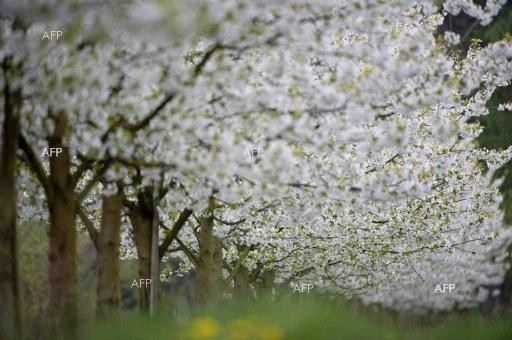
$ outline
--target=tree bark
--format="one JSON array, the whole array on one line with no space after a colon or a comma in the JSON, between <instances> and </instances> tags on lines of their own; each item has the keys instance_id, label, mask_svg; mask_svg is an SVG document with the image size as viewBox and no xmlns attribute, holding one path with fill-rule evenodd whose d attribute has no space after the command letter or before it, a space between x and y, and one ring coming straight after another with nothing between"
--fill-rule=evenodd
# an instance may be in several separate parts
<instances>
[{"instance_id":1,"label":"tree bark","mask_svg":"<svg viewBox=\"0 0 512 340\"><path fill-rule=\"evenodd\" d=\"M16 188L15 184L16 162L16 154L19 130L19 118L16 112L20 102L20 92L11 93L7 79L4 86L4 117L0 156L0 258L2 262L0 266L0 339L9 338L16 338L21 336L21 318L19 304L20 303L18 273L16 238Z\"/></svg>"},{"instance_id":2,"label":"tree bark","mask_svg":"<svg viewBox=\"0 0 512 340\"><path fill-rule=\"evenodd\" d=\"M138 201L136 206L130 208L129 216L133 227L133 237L137 252L138 262L138 279L151 279L151 251L152 229L153 218L152 193L152 188L145 188L138 196ZM139 303L139 309L144 312L149 312L150 288L145 286L138 289Z\"/></svg>"},{"instance_id":3,"label":"tree bark","mask_svg":"<svg viewBox=\"0 0 512 340\"><path fill-rule=\"evenodd\" d=\"M198 274L196 286L196 298L198 304L206 304L211 298L220 298L222 293L222 248L220 240L213 234L214 224L214 214L215 202L214 198L210 198L209 205L207 210L200 219L199 245L200 247L198 262Z\"/></svg>"},{"instance_id":4,"label":"tree bark","mask_svg":"<svg viewBox=\"0 0 512 340\"><path fill-rule=\"evenodd\" d=\"M132 220L134 231L134 238L137 252L138 262L138 279L150 279L151 275L151 220L137 214ZM149 312L149 296L150 292L149 287L139 287L139 307L141 311Z\"/></svg>"},{"instance_id":5,"label":"tree bark","mask_svg":"<svg viewBox=\"0 0 512 340\"><path fill-rule=\"evenodd\" d=\"M258 298L259 298L272 293L274 286L274 284L275 274L273 270L268 270L264 269L262 273L261 271L260 277L260 281L258 285L257 286L257 290Z\"/></svg>"},{"instance_id":6,"label":"tree bark","mask_svg":"<svg viewBox=\"0 0 512 340\"><path fill-rule=\"evenodd\" d=\"M241 265L236 272L233 279L234 281L233 295L237 298L241 298L245 299L251 297L251 292L249 276L249 272L247 268L243 265Z\"/></svg>"},{"instance_id":7,"label":"tree bark","mask_svg":"<svg viewBox=\"0 0 512 340\"><path fill-rule=\"evenodd\" d=\"M120 238L121 216L124 196L122 186L118 184L118 191L115 195L108 197L103 197L102 204L102 211L101 228L97 236L96 248L97 250L97 284L96 288L97 296L97 315L100 317L105 317L118 311L120 303L120 262L119 258L120 254Z\"/></svg>"},{"instance_id":8,"label":"tree bark","mask_svg":"<svg viewBox=\"0 0 512 340\"><path fill-rule=\"evenodd\" d=\"M50 157L50 189L47 195L50 214L50 221L49 242L50 246L49 257L50 262L49 275L50 288L49 301L49 311L48 315L52 322L52 331L62 331L62 329L73 331L76 327L77 312L76 271L76 232L75 228L76 216L76 204L70 171L70 156L68 147L64 145L63 140L68 128L67 117L63 111L54 116L55 129L53 133L48 139L49 148L62 148L62 153L58 156Z\"/></svg>"},{"instance_id":9,"label":"tree bark","mask_svg":"<svg viewBox=\"0 0 512 340\"><path fill-rule=\"evenodd\" d=\"M153 213L151 233L151 261L150 259L151 272L150 300L149 309L150 307L150 315L153 316L157 313L158 307L159 294L160 278L160 267L159 244L159 219L157 207L153 207ZM156 186L155 191L156 193Z\"/></svg>"}]
</instances>

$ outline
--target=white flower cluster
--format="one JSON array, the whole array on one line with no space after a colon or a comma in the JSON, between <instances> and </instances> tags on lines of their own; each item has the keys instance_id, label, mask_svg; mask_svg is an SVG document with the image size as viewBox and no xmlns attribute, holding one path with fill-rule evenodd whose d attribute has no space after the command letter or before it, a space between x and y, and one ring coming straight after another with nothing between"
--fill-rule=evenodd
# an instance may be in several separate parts
<instances>
[{"instance_id":1,"label":"white flower cluster","mask_svg":"<svg viewBox=\"0 0 512 340\"><path fill-rule=\"evenodd\" d=\"M497 110L500 111L512 111L512 102L507 102L509 103L505 103L499 104Z\"/></svg>"},{"instance_id":2,"label":"white flower cluster","mask_svg":"<svg viewBox=\"0 0 512 340\"><path fill-rule=\"evenodd\" d=\"M507 2L507 0L489 0L485 2L485 6L478 5L474 1L470 0L448 0L443 2L444 9L448 12L452 14L457 15L462 11L468 15L474 18L479 21L483 25L487 25L491 23L493 18L498 14L500 10Z\"/></svg>"}]
</instances>

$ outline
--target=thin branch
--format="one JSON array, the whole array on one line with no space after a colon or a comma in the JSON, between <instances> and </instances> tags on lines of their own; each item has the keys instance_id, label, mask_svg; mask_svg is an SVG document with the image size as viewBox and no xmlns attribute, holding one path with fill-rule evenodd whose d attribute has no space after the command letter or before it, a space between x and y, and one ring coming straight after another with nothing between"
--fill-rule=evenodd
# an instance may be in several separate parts
<instances>
[{"instance_id":1,"label":"thin branch","mask_svg":"<svg viewBox=\"0 0 512 340\"><path fill-rule=\"evenodd\" d=\"M317 188L317 186L311 184L305 183L295 182L291 182L293 183L287 183L289 186L297 188Z\"/></svg>"},{"instance_id":2,"label":"thin branch","mask_svg":"<svg viewBox=\"0 0 512 340\"><path fill-rule=\"evenodd\" d=\"M417 276L424 282L425 282L425 280L419 273L416 269L412 263L411 266L411 267Z\"/></svg>"},{"instance_id":3,"label":"thin branch","mask_svg":"<svg viewBox=\"0 0 512 340\"><path fill-rule=\"evenodd\" d=\"M197 77L202 71L208 62L216 51L222 48L222 44L216 43L206 51L201 59L198 64L195 65L194 72L194 76Z\"/></svg>"},{"instance_id":4,"label":"thin branch","mask_svg":"<svg viewBox=\"0 0 512 340\"><path fill-rule=\"evenodd\" d=\"M136 123L131 124L127 122L122 116L111 125L106 132L102 135L101 140L104 144L107 141L109 136L113 133L119 128L123 128L130 131L134 132L143 128L147 126L151 121L154 118L161 112L164 107L176 97L176 92L171 92L165 96L161 102L140 121Z\"/></svg>"},{"instance_id":5,"label":"thin branch","mask_svg":"<svg viewBox=\"0 0 512 340\"><path fill-rule=\"evenodd\" d=\"M132 124L123 124L123 127L131 131L136 131L141 129L147 126L151 121L154 118L161 112L164 107L176 97L176 92L172 92L168 94L167 94L159 104L140 121L138 123Z\"/></svg>"},{"instance_id":6,"label":"thin branch","mask_svg":"<svg viewBox=\"0 0 512 340\"><path fill-rule=\"evenodd\" d=\"M386 160L382 166L383 167L388 164L392 163L401 155L397 153L398 154L393 155L390 159ZM377 171L377 167L373 167L365 172L365 174L368 174Z\"/></svg>"},{"instance_id":7,"label":"thin branch","mask_svg":"<svg viewBox=\"0 0 512 340\"><path fill-rule=\"evenodd\" d=\"M460 46L464 43L471 34L476 27L478 26L480 20L476 19L475 20L467 30L463 36L462 36L460 40L459 45Z\"/></svg>"},{"instance_id":8,"label":"thin branch","mask_svg":"<svg viewBox=\"0 0 512 340\"><path fill-rule=\"evenodd\" d=\"M230 225L231 226L240 224L246 221L245 217L237 221L230 221L222 220L222 219L215 216L214 215L214 219L219 222L226 225Z\"/></svg>"},{"instance_id":9,"label":"thin branch","mask_svg":"<svg viewBox=\"0 0 512 340\"><path fill-rule=\"evenodd\" d=\"M375 116L377 120L382 120L392 116L396 114L396 112L388 112L390 113L386 113L378 114Z\"/></svg>"},{"instance_id":10,"label":"thin branch","mask_svg":"<svg viewBox=\"0 0 512 340\"><path fill-rule=\"evenodd\" d=\"M271 202L267 204L260 208L255 209L256 212L262 212L268 210L268 209L273 208L279 206L279 202Z\"/></svg>"}]
</instances>

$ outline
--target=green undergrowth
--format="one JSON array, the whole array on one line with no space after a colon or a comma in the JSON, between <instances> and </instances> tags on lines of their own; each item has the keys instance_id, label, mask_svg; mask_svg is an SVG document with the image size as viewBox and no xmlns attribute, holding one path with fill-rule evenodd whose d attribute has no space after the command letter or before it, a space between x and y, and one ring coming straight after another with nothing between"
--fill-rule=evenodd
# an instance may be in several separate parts
<instances>
[{"instance_id":1,"label":"green undergrowth","mask_svg":"<svg viewBox=\"0 0 512 340\"><path fill-rule=\"evenodd\" d=\"M114 339L244 339L252 340L297 339L427 339L512 339L512 319L484 319L478 315L450 316L449 320L441 321L429 326L406 326L395 318L366 311L356 313L353 308L338 300L330 300L312 296L307 298L292 296L273 301L269 298L256 302L240 302L232 301L215 304L205 308L195 309L171 316L165 313L153 318L132 313L91 326L81 332L81 339L109 340Z\"/></svg>"}]
</instances>

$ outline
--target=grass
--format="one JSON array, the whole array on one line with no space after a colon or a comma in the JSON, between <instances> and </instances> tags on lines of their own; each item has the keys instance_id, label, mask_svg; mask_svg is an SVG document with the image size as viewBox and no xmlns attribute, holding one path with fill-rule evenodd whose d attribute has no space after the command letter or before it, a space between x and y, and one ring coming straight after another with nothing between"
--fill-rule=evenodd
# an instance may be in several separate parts
<instances>
[{"instance_id":1,"label":"grass","mask_svg":"<svg viewBox=\"0 0 512 340\"><path fill-rule=\"evenodd\" d=\"M449 321L443 321L432 326L406 326L395 319L378 314L366 312L356 312L341 301L315 297L298 298L294 296L273 301L269 298L256 302L240 302L232 301L213 304L204 308L195 309L174 317L164 314L151 318L133 313L86 328L82 333L81 339L109 340L116 339L199 339L237 339L241 340L318 339L453 339L512 339L512 320L503 319L487 320L475 314L451 317Z\"/></svg>"}]
</instances>

